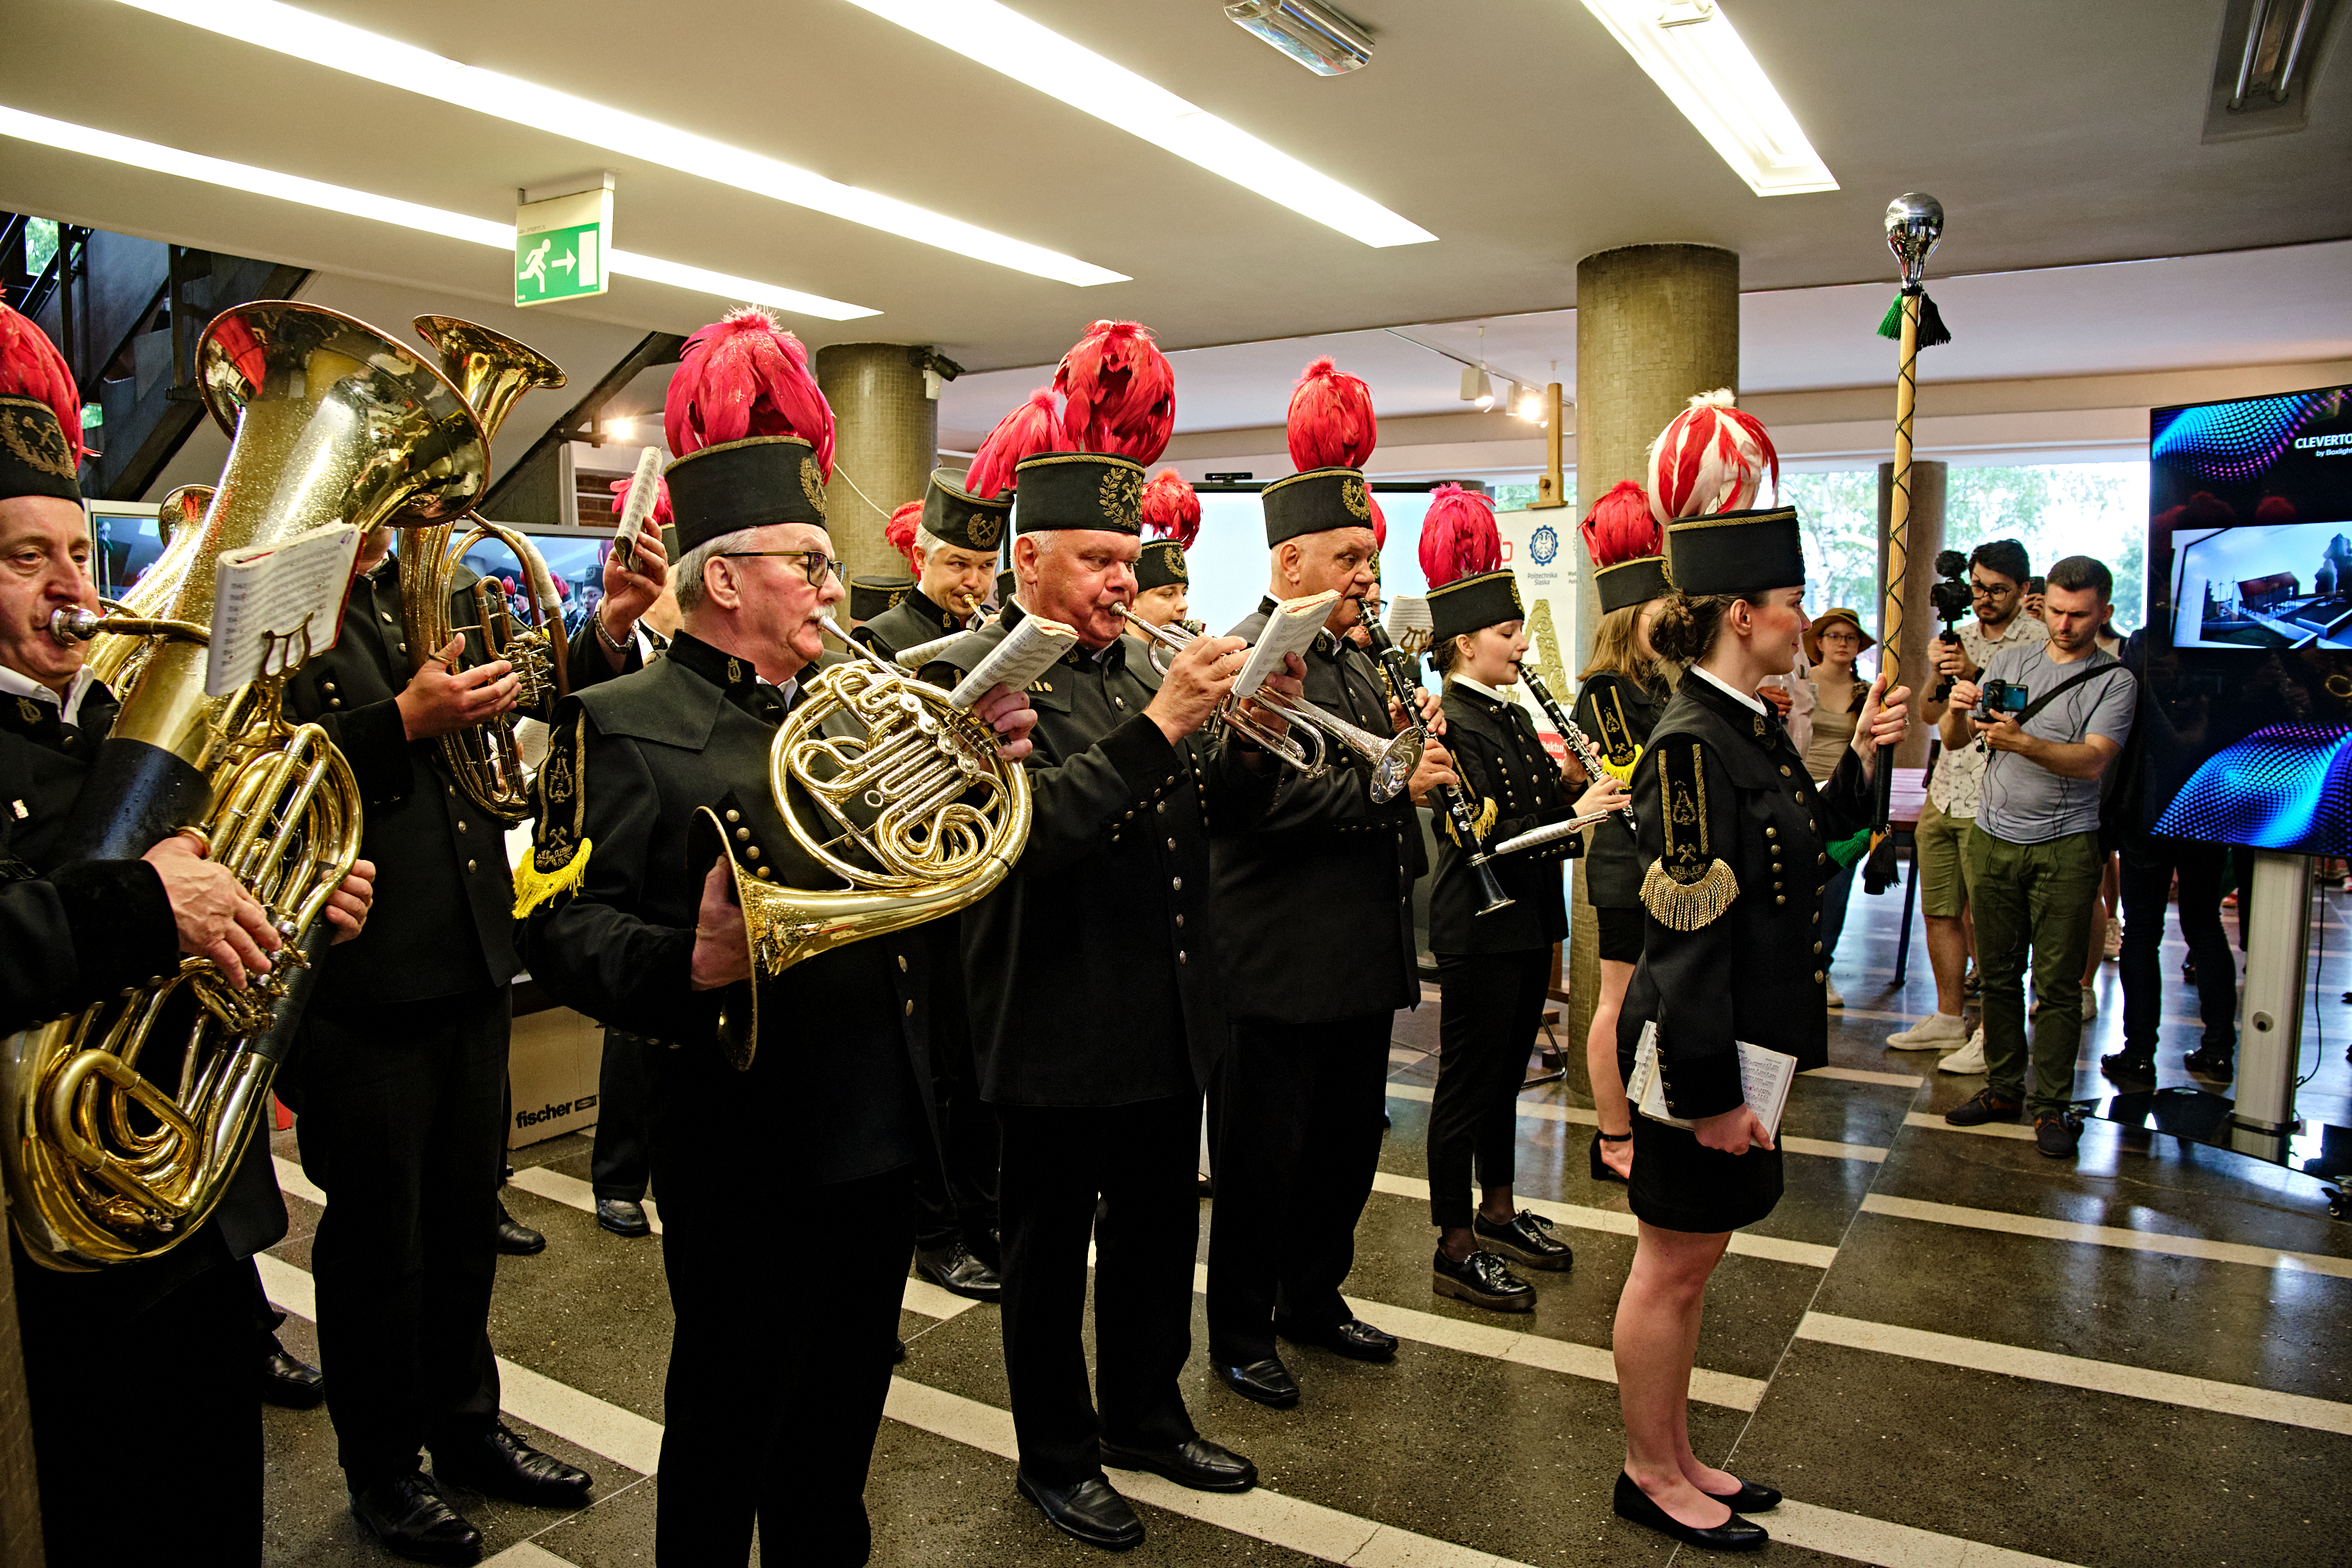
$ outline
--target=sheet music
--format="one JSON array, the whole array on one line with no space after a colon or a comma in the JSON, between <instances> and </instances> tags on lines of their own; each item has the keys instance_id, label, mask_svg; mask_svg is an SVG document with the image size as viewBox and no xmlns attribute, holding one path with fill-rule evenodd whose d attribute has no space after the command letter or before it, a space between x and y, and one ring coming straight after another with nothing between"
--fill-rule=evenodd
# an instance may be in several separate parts
<instances>
[{"instance_id":1,"label":"sheet music","mask_svg":"<svg viewBox=\"0 0 2352 1568\"><path fill-rule=\"evenodd\" d=\"M615 532L615 548L625 568L634 569L635 542L657 504L660 491L659 473L662 460L660 448L648 446L641 453Z\"/></svg>"},{"instance_id":2,"label":"sheet music","mask_svg":"<svg viewBox=\"0 0 2352 1568\"><path fill-rule=\"evenodd\" d=\"M1232 689L1232 697L1244 700L1255 694L1267 676L1284 673L1288 655L1304 652L1322 627L1339 596L1336 590L1328 590L1320 594L1278 603L1249 654L1244 668Z\"/></svg>"},{"instance_id":3,"label":"sheet music","mask_svg":"<svg viewBox=\"0 0 2352 1568\"><path fill-rule=\"evenodd\" d=\"M1796 1058L1742 1041L1736 1043L1739 1056L1745 1101L1776 1139L1798 1065ZM1666 1103L1664 1082L1658 1072L1657 1025L1654 1020L1643 1025L1637 1049L1633 1072L1627 1085L1627 1095L1638 1110L1654 1121L1690 1131L1695 1123L1671 1115Z\"/></svg>"},{"instance_id":4,"label":"sheet music","mask_svg":"<svg viewBox=\"0 0 2352 1568\"><path fill-rule=\"evenodd\" d=\"M1015 690L1024 689L1078 641L1074 627L1031 615L1023 618L958 685L950 699L958 709L968 709L999 683Z\"/></svg>"},{"instance_id":5,"label":"sheet music","mask_svg":"<svg viewBox=\"0 0 2352 1568\"><path fill-rule=\"evenodd\" d=\"M226 696L266 672L278 673L302 657L302 648L283 649L275 644L308 626L310 656L335 647L362 534L355 526L336 522L275 543L224 552L219 556L205 687L208 697Z\"/></svg>"},{"instance_id":6,"label":"sheet music","mask_svg":"<svg viewBox=\"0 0 2352 1568\"><path fill-rule=\"evenodd\" d=\"M1401 647L1426 649L1433 628L1433 621L1425 597L1411 595L1396 595L1390 600L1386 628L1391 639Z\"/></svg>"}]
</instances>

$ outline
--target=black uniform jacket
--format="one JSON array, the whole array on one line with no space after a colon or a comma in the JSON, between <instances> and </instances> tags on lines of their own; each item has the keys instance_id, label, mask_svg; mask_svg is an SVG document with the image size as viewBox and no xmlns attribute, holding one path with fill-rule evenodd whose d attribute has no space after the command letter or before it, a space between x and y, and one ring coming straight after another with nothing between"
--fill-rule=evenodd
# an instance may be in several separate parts
<instances>
[{"instance_id":1,"label":"black uniform jacket","mask_svg":"<svg viewBox=\"0 0 2352 1568\"><path fill-rule=\"evenodd\" d=\"M1255 825L1221 821L1213 851L1219 904L1219 950L1234 1018L1279 1023L1314 1023L1410 1006L1419 1000L1412 883L1425 868L1416 810L1405 790L1381 806L1370 802L1365 769L1334 742L1328 771L1314 779L1283 767L1274 805ZM1368 655L1327 632L1319 634L1304 658L1306 700L1378 735L1391 733L1384 679ZM1255 642L1275 605L1269 598L1227 634Z\"/></svg>"},{"instance_id":2,"label":"black uniform jacket","mask_svg":"<svg viewBox=\"0 0 2352 1568\"><path fill-rule=\"evenodd\" d=\"M1112 1107L1196 1092L1205 1083L1227 1040L1226 1014L1213 928L1223 911L1213 897L1209 833L1255 822L1275 788L1273 763L1237 742L1197 733L1172 746L1145 711L1160 681L1126 637L1099 653L1078 647L1032 684L1027 696L1038 716L1027 768L1033 800L1033 827L1023 856L999 889L963 914L967 988L982 1099L993 1103L1048 1107ZM925 675L950 688L1024 617L1016 604L1000 620L950 647Z\"/></svg>"},{"instance_id":3,"label":"black uniform jacket","mask_svg":"<svg viewBox=\"0 0 2352 1568\"><path fill-rule=\"evenodd\" d=\"M831 891L843 886L794 840L769 789L769 752L782 714L751 710L778 689L761 686L751 664L680 633L662 658L641 669L572 694L558 710L539 784L541 812L532 860L521 877L521 945L534 979L560 1000L614 1029L667 1047L661 1092L682 1115L708 1117L712 1139L754 1138L770 1150L777 1173L820 1184L856 1179L913 1163L928 1141L927 968L919 928L836 947L763 983L756 1054L745 1073L728 1065L716 1036L719 1012L749 1005L741 987L695 992L689 970L702 888L719 850L698 811L707 806L725 822L730 850L748 875L791 888ZM825 734L862 734L856 722L837 714L824 724ZM803 797L801 820L820 827L826 819ZM819 668L845 662L826 654Z\"/></svg>"},{"instance_id":4,"label":"black uniform jacket","mask_svg":"<svg viewBox=\"0 0 2352 1568\"><path fill-rule=\"evenodd\" d=\"M1441 834L1430 900L1429 941L1433 952L1444 954L1500 953L1546 947L1568 935L1561 864L1584 848L1576 834L1489 862L1512 906L1482 916L1483 892L1465 849L1455 842L1450 817L1438 814ZM1558 764L1550 757L1523 708L1450 682L1443 699L1447 744L1460 771L1486 842L1489 847L1525 831L1570 818L1574 809Z\"/></svg>"},{"instance_id":5,"label":"black uniform jacket","mask_svg":"<svg viewBox=\"0 0 2352 1568\"><path fill-rule=\"evenodd\" d=\"M1645 946L1621 1014L1618 1041L1621 1068L1629 1072L1643 1023L1657 1022L1667 1102L1675 1116L1692 1120L1729 1110L1744 1101L1735 1040L1796 1056L1801 1071L1826 1064L1826 1007L1820 916L1822 889L1832 870L1825 846L1868 826L1874 800L1858 759L1850 752L1817 792L1786 729L1694 673L1685 678L1653 733L1633 782L1644 863Z\"/></svg>"},{"instance_id":6,"label":"black uniform jacket","mask_svg":"<svg viewBox=\"0 0 2352 1568\"><path fill-rule=\"evenodd\" d=\"M888 660L900 651L966 628L967 622L929 599L919 587L908 591L902 601L852 631L852 637Z\"/></svg>"},{"instance_id":7,"label":"black uniform jacket","mask_svg":"<svg viewBox=\"0 0 2352 1568\"><path fill-rule=\"evenodd\" d=\"M1603 671L1586 679L1570 717L1601 752L1607 771L1629 784L1661 712L1662 696L1654 689L1622 675ZM1637 908L1646 863L1638 852L1634 836L1620 817L1588 829L1588 854L1581 879L1587 902L1598 908Z\"/></svg>"},{"instance_id":8,"label":"black uniform jacket","mask_svg":"<svg viewBox=\"0 0 2352 1568\"><path fill-rule=\"evenodd\" d=\"M320 722L351 764L366 812L361 855L376 867L376 897L362 936L323 956L311 1005L323 1012L351 1014L378 1004L416 1001L505 986L519 970L512 937L512 889L504 840L506 826L458 789L436 738L408 742L395 700L412 677L396 558L390 558L353 582L337 647L303 665L286 685L285 706L289 717ZM581 687L611 674L591 626L583 626L568 652L570 681ZM472 573L461 569L453 579L451 625L464 627L478 618L471 593ZM468 632L468 658L483 658L478 632Z\"/></svg>"}]
</instances>

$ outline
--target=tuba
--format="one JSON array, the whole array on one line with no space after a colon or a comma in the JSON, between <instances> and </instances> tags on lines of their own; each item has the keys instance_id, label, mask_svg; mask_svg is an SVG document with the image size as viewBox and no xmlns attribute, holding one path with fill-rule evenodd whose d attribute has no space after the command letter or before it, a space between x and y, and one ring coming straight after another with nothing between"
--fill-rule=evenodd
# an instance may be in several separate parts
<instances>
[{"instance_id":1,"label":"tuba","mask_svg":"<svg viewBox=\"0 0 2352 1568\"><path fill-rule=\"evenodd\" d=\"M215 491L210 485L185 485L170 491L159 508L158 526L164 530L164 550L118 602L100 601L110 613L135 620L149 620L161 616L196 558L204 515ZM153 637L124 631L105 631L96 637L85 660L94 678L113 691L127 694L147 657L159 645Z\"/></svg>"},{"instance_id":2,"label":"tuba","mask_svg":"<svg viewBox=\"0 0 2352 1568\"><path fill-rule=\"evenodd\" d=\"M748 1070L758 1047L758 995L767 981L826 951L945 917L983 899L1000 884L1022 852L1031 826L1031 795L1024 766L1001 759L994 732L952 705L947 693L875 658L827 617L823 627L852 648L856 660L824 670L807 682L805 698L781 724L771 749L770 784L773 801L797 843L848 889L807 890L779 885L729 856L753 963L750 1007L722 1011L719 1038L734 1067ZM845 713L863 732L827 735L825 721ZM826 820L807 821L796 796L814 801ZM698 814L727 842L717 816L706 807Z\"/></svg>"},{"instance_id":3,"label":"tuba","mask_svg":"<svg viewBox=\"0 0 2352 1568\"><path fill-rule=\"evenodd\" d=\"M216 559L226 551L276 542L320 525L404 526L463 511L483 492L488 445L466 399L431 365L365 323L318 307L275 300L235 308L213 321L197 347L198 375L207 410L233 437L227 465L199 521L132 592L138 616L59 612L51 627L60 637L133 637L146 645L112 664L130 674L118 717L60 838L61 858L131 858L174 832L193 832L259 901L284 942L269 973L234 990L210 961L188 957L148 985L0 1039L0 1110L10 1121L0 1152L11 1220L27 1254L52 1269L88 1270L161 1256L197 1230L222 1196L264 1107L309 992L312 960L331 937L322 911L359 853L362 805L348 765L319 725L289 723L278 700L286 672L306 651L299 633L282 668L219 699L205 693Z\"/></svg>"},{"instance_id":4,"label":"tuba","mask_svg":"<svg viewBox=\"0 0 2352 1568\"><path fill-rule=\"evenodd\" d=\"M517 708L478 725L443 735L437 742L458 786L480 808L509 824L520 822L533 811L516 735L518 714L568 692L565 638L559 595L542 556L521 533L468 513L464 535L452 540L457 522L423 528L400 550L404 629L415 669L448 643L455 630L479 630L489 660L508 659L519 679ZM415 317L415 329L440 354L443 369L480 420L486 437L492 437L520 398L536 387L561 388L567 377L553 363L506 334L449 316ZM477 618L470 627L452 627L449 608L455 571L467 552L487 540L506 547L519 563L530 609L530 626L520 626L497 581L482 576L471 586Z\"/></svg>"}]
</instances>

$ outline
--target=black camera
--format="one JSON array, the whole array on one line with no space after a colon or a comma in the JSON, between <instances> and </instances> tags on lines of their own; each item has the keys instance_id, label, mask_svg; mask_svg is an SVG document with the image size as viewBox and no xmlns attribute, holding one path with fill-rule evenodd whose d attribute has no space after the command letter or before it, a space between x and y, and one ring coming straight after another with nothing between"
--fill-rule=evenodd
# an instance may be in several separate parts
<instances>
[{"instance_id":1,"label":"black camera","mask_svg":"<svg viewBox=\"0 0 2352 1568\"><path fill-rule=\"evenodd\" d=\"M1961 641L1955 628L1958 621L1969 614L1973 605L1971 585L1968 580L1969 558L1958 551L1940 551L1933 562L1937 579L1929 588L1933 613L1944 624L1938 640L1957 647ZM1955 679L1948 674L1940 679L1931 700L1939 702L1948 700Z\"/></svg>"},{"instance_id":2,"label":"black camera","mask_svg":"<svg viewBox=\"0 0 2352 1568\"><path fill-rule=\"evenodd\" d=\"M1980 689L1981 696L1977 716L1989 721L2004 713L2022 712L2029 703L2029 693L2024 686L1996 678L1986 680Z\"/></svg>"}]
</instances>

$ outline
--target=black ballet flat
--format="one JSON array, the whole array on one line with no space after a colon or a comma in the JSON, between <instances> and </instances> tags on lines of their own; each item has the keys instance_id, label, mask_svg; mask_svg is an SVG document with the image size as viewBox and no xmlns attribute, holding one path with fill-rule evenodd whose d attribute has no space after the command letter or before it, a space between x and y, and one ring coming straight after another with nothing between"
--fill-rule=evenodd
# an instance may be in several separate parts
<instances>
[{"instance_id":1,"label":"black ballet flat","mask_svg":"<svg viewBox=\"0 0 2352 1568\"><path fill-rule=\"evenodd\" d=\"M1769 1543L1769 1531L1735 1513L1721 1526L1701 1529L1679 1522L1639 1489L1629 1475L1621 1472L1614 1488L1613 1510L1622 1519L1651 1529L1684 1543L1706 1549L1724 1551L1759 1551Z\"/></svg>"},{"instance_id":2,"label":"black ballet flat","mask_svg":"<svg viewBox=\"0 0 2352 1568\"><path fill-rule=\"evenodd\" d=\"M1783 1500L1782 1494L1771 1486L1743 1479L1738 1491L1728 1494L1717 1494L1702 1490L1706 1495L1732 1509L1735 1513L1747 1514L1768 1511L1777 1507Z\"/></svg>"},{"instance_id":3,"label":"black ballet flat","mask_svg":"<svg viewBox=\"0 0 2352 1568\"><path fill-rule=\"evenodd\" d=\"M1624 1184L1627 1179L1607 1166L1601 1156L1602 1139L1600 1133L1596 1131L1590 1146L1590 1161L1591 1180Z\"/></svg>"}]
</instances>

